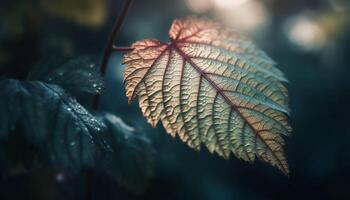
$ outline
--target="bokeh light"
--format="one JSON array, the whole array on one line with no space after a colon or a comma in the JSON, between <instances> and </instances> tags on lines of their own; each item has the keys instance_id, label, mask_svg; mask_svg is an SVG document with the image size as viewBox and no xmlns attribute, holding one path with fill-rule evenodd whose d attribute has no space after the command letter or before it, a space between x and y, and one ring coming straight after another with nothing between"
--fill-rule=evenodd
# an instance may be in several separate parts
<instances>
[{"instance_id":1,"label":"bokeh light","mask_svg":"<svg viewBox=\"0 0 350 200\"><path fill-rule=\"evenodd\" d=\"M210 0L186 0L186 5L187 3L188 8L196 13L203 13L211 9L212 7L212 1Z\"/></svg>"},{"instance_id":2,"label":"bokeh light","mask_svg":"<svg viewBox=\"0 0 350 200\"><path fill-rule=\"evenodd\" d=\"M284 31L287 37L289 42L300 50L306 52L315 52L321 50L326 50L333 44L337 43L344 35L349 27L350 19L350 14L346 12L342 12L326 10L325 11L317 13L306 11L300 13L289 17L285 20L284 27Z\"/></svg>"},{"instance_id":3,"label":"bokeh light","mask_svg":"<svg viewBox=\"0 0 350 200\"><path fill-rule=\"evenodd\" d=\"M60 172L55 175L55 179L57 183L61 183L65 182L66 178L65 174L61 172Z\"/></svg>"},{"instance_id":4,"label":"bokeh light","mask_svg":"<svg viewBox=\"0 0 350 200\"><path fill-rule=\"evenodd\" d=\"M212 1L216 7L223 9L228 8L232 8L232 7L241 5L246 2L250 0L212 0Z\"/></svg>"},{"instance_id":5,"label":"bokeh light","mask_svg":"<svg viewBox=\"0 0 350 200\"><path fill-rule=\"evenodd\" d=\"M324 46L326 39L326 35L324 30L316 21L305 15L295 15L297 16L293 16L286 21L284 29L290 42L295 46L302 50L307 51L311 51L318 50Z\"/></svg>"},{"instance_id":6,"label":"bokeh light","mask_svg":"<svg viewBox=\"0 0 350 200\"><path fill-rule=\"evenodd\" d=\"M253 0L244 0L246 1L241 0L240 3L233 4L233 3L229 4L228 3L226 7L218 8L216 12L215 11L215 15L226 24L238 30L244 31L251 32L264 28L268 24L269 20L269 15L264 6L260 2Z\"/></svg>"},{"instance_id":7,"label":"bokeh light","mask_svg":"<svg viewBox=\"0 0 350 200\"><path fill-rule=\"evenodd\" d=\"M215 16L215 18L221 21L227 25L237 30L251 32L264 28L269 24L270 18L269 14L267 10L261 2L256 0L186 0L186 4L188 5L188 8L194 12L199 13L210 12L207 14L211 14Z\"/></svg>"}]
</instances>

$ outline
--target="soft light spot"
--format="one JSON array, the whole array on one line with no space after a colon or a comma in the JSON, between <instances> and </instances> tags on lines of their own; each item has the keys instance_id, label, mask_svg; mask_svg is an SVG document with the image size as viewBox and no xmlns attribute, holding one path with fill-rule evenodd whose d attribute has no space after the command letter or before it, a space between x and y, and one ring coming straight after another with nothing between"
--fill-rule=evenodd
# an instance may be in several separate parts
<instances>
[{"instance_id":1,"label":"soft light spot","mask_svg":"<svg viewBox=\"0 0 350 200\"><path fill-rule=\"evenodd\" d=\"M254 31L258 29L264 28L268 23L270 19L270 17L266 9L263 4L257 1L253 0L239 0L234 3L216 3L217 7L214 14L226 24L231 27L238 30L245 31ZM224 1L222 0L212 0L215 1Z\"/></svg>"},{"instance_id":2,"label":"soft light spot","mask_svg":"<svg viewBox=\"0 0 350 200\"><path fill-rule=\"evenodd\" d=\"M188 8L194 12L198 13L202 13L207 11L211 9L212 7L212 5L211 0L186 0L186 5L187 3Z\"/></svg>"},{"instance_id":3,"label":"soft light spot","mask_svg":"<svg viewBox=\"0 0 350 200\"><path fill-rule=\"evenodd\" d=\"M247 2L252 0L212 0L213 4L219 8L225 9L226 8L232 8L236 6L239 6Z\"/></svg>"},{"instance_id":4,"label":"soft light spot","mask_svg":"<svg viewBox=\"0 0 350 200\"><path fill-rule=\"evenodd\" d=\"M61 183L65 181L66 180L66 176L61 172L60 172L56 174L55 179L58 183Z\"/></svg>"},{"instance_id":5,"label":"soft light spot","mask_svg":"<svg viewBox=\"0 0 350 200\"><path fill-rule=\"evenodd\" d=\"M326 37L326 35L324 31L320 25L314 20L309 17L302 15L298 15L288 19L285 25L285 31L290 42L294 45L300 49L304 51L312 51L317 50L323 47L325 43Z\"/></svg>"}]
</instances>

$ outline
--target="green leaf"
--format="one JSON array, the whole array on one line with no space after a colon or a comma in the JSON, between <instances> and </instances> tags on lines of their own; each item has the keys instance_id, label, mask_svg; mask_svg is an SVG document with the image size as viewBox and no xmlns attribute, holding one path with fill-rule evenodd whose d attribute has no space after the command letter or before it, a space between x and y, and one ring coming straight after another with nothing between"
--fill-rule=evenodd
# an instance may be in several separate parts
<instances>
[{"instance_id":1,"label":"green leaf","mask_svg":"<svg viewBox=\"0 0 350 200\"><path fill-rule=\"evenodd\" d=\"M0 82L0 88L4 88L0 92L1 100L1 108L4 112L0 115L2 122L6 120L7 116L14 116L1 125L8 130L18 124L23 128L25 138L40 149L43 157L50 161L53 165L73 173L78 171L82 168L93 167L98 156L108 150L105 140L103 138L104 124L96 119L72 97L69 95L59 86L36 81L4 80ZM6 135L4 130L0 135Z\"/></svg>"},{"instance_id":2,"label":"green leaf","mask_svg":"<svg viewBox=\"0 0 350 200\"><path fill-rule=\"evenodd\" d=\"M0 139L3 139L4 137L8 137L9 133L14 130L16 121L19 115L19 107L14 103L12 102L16 102L18 101L20 88L18 84L18 81L12 80L7 80L5 81L1 80L0 85L1 90L0 91L0 109L1 107L0 118L1 121L0 126Z\"/></svg>"},{"instance_id":3,"label":"green leaf","mask_svg":"<svg viewBox=\"0 0 350 200\"><path fill-rule=\"evenodd\" d=\"M38 80L62 86L68 92L75 95L83 92L93 94L99 94L102 92L104 84L103 79L99 72L97 68L88 58L84 57L80 57L72 59L63 58L56 56L50 56L43 60L34 67L29 76L29 80ZM56 62L56 65L51 64Z\"/></svg>"},{"instance_id":4,"label":"green leaf","mask_svg":"<svg viewBox=\"0 0 350 200\"><path fill-rule=\"evenodd\" d=\"M1 175L9 176L22 174L23 173L27 173L33 169L39 166L43 162L39 162L38 158L38 151L33 144L30 144L27 139L22 136L19 129L17 129L5 139L0 140L0 169Z\"/></svg>"},{"instance_id":5,"label":"green leaf","mask_svg":"<svg viewBox=\"0 0 350 200\"><path fill-rule=\"evenodd\" d=\"M108 133L108 140L114 153L106 157L104 168L103 170L112 177L121 185L135 193L141 193L146 189L153 175L154 165L154 150L149 139L137 132L136 132L134 128L124 123L122 119L110 113L101 113L96 116L106 124Z\"/></svg>"}]
</instances>

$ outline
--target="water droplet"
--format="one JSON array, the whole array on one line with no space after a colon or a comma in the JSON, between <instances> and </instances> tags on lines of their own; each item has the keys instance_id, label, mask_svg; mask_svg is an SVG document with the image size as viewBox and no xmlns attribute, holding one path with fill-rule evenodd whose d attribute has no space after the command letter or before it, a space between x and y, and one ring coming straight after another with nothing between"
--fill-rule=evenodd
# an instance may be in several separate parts
<instances>
[{"instance_id":1,"label":"water droplet","mask_svg":"<svg viewBox=\"0 0 350 200\"><path fill-rule=\"evenodd\" d=\"M96 82L95 84L94 82L93 87L96 88L97 86Z\"/></svg>"},{"instance_id":2,"label":"water droplet","mask_svg":"<svg viewBox=\"0 0 350 200\"><path fill-rule=\"evenodd\" d=\"M71 142L70 144L71 146L75 146L76 144L76 142Z\"/></svg>"},{"instance_id":3,"label":"water droplet","mask_svg":"<svg viewBox=\"0 0 350 200\"><path fill-rule=\"evenodd\" d=\"M61 172L60 172L56 174L55 179L58 183L61 183L65 181L66 179L65 175Z\"/></svg>"}]
</instances>

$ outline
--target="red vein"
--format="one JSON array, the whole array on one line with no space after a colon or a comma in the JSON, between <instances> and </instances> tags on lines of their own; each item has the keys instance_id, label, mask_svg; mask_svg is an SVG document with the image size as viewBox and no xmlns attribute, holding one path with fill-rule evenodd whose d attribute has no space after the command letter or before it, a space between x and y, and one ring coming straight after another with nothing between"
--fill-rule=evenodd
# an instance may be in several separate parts
<instances>
[{"instance_id":1,"label":"red vein","mask_svg":"<svg viewBox=\"0 0 350 200\"><path fill-rule=\"evenodd\" d=\"M171 56L172 52L172 49L170 49L169 52L169 54L166 66L164 72L162 80L161 90L162 94L162 98L164 110L167 120L168 118L169 123L172 128L174 132L178 132L177 131L174 127L174 125L170 119L170 115L169 115L165 99L164 84L167 70L170 65ZM173 133L175 134L177 133Z\"/></svg>"},{"instance_id":2,"label":"red vein","mask_svg":"<svg viewBox=\"0 0 350 200\"><path fill-rule=\"evenodd\" d=\"M137 88L140 84L147 76L151 70L157 62L164 54L169 48L169 46L167 46L159 55L154 61L146 72L145 74L136 86L131 95L131 98L129 99L133 99L134 97L135 92L137 89Z\"/></svg>"},{"instance_id":3,"label":"red vein","mask_svg":"<svg viewBox=\"0 0 350 200\"><path fill-rule=\"evenodd\" d=\"M188 56L177 46L176 41L172 41L171 45L168 47L173 47L183 58L186 62L190 63L193 68L214 87L217 91L224 99L227 103L233 107L233 108L242 119L250 126L253 131L266 146L270 150L272 154L276 159L283 172L287 174L287 170L273 150L267 143L252 124L251 122L246 119L242 113L237 107L226 95L219 86L204 73L192 60L189 56Z\"/></svg>"},{"instance_id":4,"label":"red vein","mask_svg":"<svg viewBox=\"0 0 350 200\"><path fill-rule=\"evenodd\" d=\"M196 36L198 34L203 31L202 29L198 29L197 31L189 35L184 37L185 38L177 39L179 38L182 31L179 33L178 34L176 39L172 41L182 42L180 41L185 41L192 37Z\"/></svg>"}]
</instances>

